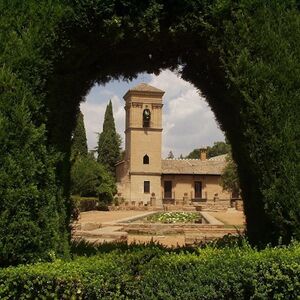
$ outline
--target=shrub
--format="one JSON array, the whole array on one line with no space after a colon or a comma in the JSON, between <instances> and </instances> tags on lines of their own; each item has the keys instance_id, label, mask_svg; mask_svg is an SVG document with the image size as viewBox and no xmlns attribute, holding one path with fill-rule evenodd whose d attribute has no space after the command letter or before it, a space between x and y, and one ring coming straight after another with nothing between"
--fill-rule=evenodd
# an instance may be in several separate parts
<instances>
[{"instance_id":1,"label":"shrub","mask_svg":"<svg viewBox=\"0 0 300 300\"><path fill-rule=\"evenodd\" d=\"M88 255L98 254L91 257L77 257L71 262L65 262L58 260L52 263L43 263L27 266L12 267L0 270L0 299L46 298L57 299L296 299L300 292L300 245L296 244L286 247L272 249L268 248L259 252L244 243L242 247L233 246L220 249L209 247L202 249L195 249L189 253L183 250L168 250L160 246L151 245L147 246L118 244L106 245L100 247L83 244L78 247L85 249L90 248Z\"/></svg>"},{"instance_id":2,"label":"shrub","mask_svg":"<svg viewBox=\"0 0 300 300\"><path fill-rule=\"evenodd\" d=\"M71 172L71 190L72 194L76 194L81 196L92 197L99 197L100 201L107 204L112 202L113 196L116 192L116 188L114 180L111 174L100 164L96 160L89 156L85 157L77 157L72 167Z\"/></svg>"},{"instance_id":3,"label":"shrub","mask_svg":"<svg viewBox=\"0 0 300 300\"><path fill-rule=\"evenodd\" d=\"M74 204L74 208L79 210L81 212L89 211L93 210L97 210L97 205L99 201L98 198L92 197L86 197L74 196L74 195L71 197Z\"/></svg>"},{"instance_id":4,"label":"shrub","mask_svg":"<svg viewBox=\"0 0 300 300\"><path fill-rule=\"evenodd\" d=\"M170 254L155 258L142 268L140 275L142 279L139 285L143 286L141 298L146 299L254 299L294 299L300 294L300 268L299 245L296 249L267 249L261 252L258 252L248 247L240 248L232 248L216 249L208 247L197 254Z\"/></svg>"},{"instance_id":5,"label":"shrub","mask_svg":"<svg viewBox=\"0 0 300 300\"><path fill-rule=\"evenodd\" d=\"M106 203L102 201L95 197L82 197L73 195L71 198L72 198L73 206L73 212L74 210L73 216L78 210L78 213L81 212L96 210L104 211L108 211L108 207Z\"/></svg>"}]
</instances>

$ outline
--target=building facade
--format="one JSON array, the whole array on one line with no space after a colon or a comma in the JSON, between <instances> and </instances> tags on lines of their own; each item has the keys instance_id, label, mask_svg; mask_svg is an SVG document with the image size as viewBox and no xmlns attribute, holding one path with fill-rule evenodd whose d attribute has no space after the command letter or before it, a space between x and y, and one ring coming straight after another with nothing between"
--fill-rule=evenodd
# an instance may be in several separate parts
<instances>
[{"instance_id":1,"label":"building facade","mask_svg":"<svg viewBox=\"0 0 300 300\"><path fill-rule=\"evenodd\" d=\"M164 204L190 204L194 202L217 201L220 199L225 200L230 200L230 193L222 189L220 182L222 172L226 164L225 155L218 156L210 159L206 159L206 149L201 149L199 159L162 159L162 112L164 91L143 83L131 89L124 95L126 116L125 135L125 158L116 165L116 172L118 192L119 197L136 204L151 205L160 206Z\"/></svg>"}]
</instances>

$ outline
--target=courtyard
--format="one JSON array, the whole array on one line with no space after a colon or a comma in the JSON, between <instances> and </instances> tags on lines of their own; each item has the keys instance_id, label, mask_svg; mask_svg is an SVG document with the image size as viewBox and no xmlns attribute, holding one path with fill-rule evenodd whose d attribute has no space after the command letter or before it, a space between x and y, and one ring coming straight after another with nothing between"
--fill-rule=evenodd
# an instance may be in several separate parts
<instances>
[{"instance_id":1,"label":"courtyard","mask_svg":"<svg viewBox=\"0 0 300 300\"><path fill-rule=\"evenodd\" d=\"M74 225L74 230L73 235L74 239L84 239L93 243L99 243L121 241L127 241L128 244L135 243L148 243L152 241L170 247L183 246L195 243L219 238L227 234L237 234L244 229L245 219L243 212L231 208L226 211L210 211L202 212L202 215L208 220L206 224L172 224L144 223L142 219L159 212L155 211L136 211L132 210L110 211L90 211L81 213L79 219Z\"/></svg>"}]
</instances>

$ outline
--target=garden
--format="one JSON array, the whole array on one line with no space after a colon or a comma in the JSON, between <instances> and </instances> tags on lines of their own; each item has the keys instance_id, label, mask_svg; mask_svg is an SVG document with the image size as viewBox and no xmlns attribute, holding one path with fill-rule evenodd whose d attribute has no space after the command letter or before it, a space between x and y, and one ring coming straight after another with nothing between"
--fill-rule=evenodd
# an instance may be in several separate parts
<instances>
[{"instance_id":1,"label":"garden","mask_svg":"<svg viewBox=\"0 0 300 300\"><path fill-rule=\"evenodd\" d=\"M300 289L300 185L299 103L300 99L300 8L297 0L259 1L255 0L183 1L152 0L147 1L128 0L77 0L25 1L0 1L0 266L0 299L299 299ZM158 245L145 246L117 244L103 246L72 244L70 228L72 204L70 198L71 187L70 172L80 181L82 172L70 164L72 137L80 104L94 84L104 84L113 79L132 80L140 72L158 73L163 69L178 70L181 77L191 83L205 96L229 142L232 146L232 157L236 161L247 222L246 239L221 241L192 248L166 249ZM96 196L110 197L115 183L102 171L101 178L97 178ZM82 159L76 166L83 171L86 164ZM89 160L98 176L98 165Z\"/></svg>"},{"instance_id":2,"label":"garden","mask_svg":"<svg viewBox=\"0 0 300 300\"><path fill-rule=\"evenodd\" d=\"M200 223L202 222L202 218L200 214L195 212L165 212L161 213L158 213L150 216L146 218L146 220L152 223L163 223L167 224L174 223Z\"/></svg>"}]
</instances>

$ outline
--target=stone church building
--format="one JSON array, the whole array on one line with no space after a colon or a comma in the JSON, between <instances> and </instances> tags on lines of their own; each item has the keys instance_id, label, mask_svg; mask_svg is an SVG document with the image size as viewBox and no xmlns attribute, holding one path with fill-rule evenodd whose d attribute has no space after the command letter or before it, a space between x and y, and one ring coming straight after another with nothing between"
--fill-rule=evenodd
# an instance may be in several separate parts
<instances>
[{"instance_id":1,"label":"stone church building","mask_svg":"<svg viewBox=\"0 0 300 300\"><path fill-rule=\"evenodd\" d=\"M143 83L131 89L124 95L126 116L125 135L125 158L116 165L116 170L118 193L119 196L134 205L146 205L161 206L164 204L183 204L188 205L199 202L230 200L231 196L229 192L223 190L220 184L220 180L221 174L226 164L225 155L218 156L208 159L206 157L206 149L201 149L199 159L162 159L162 109L163 105L162 100L164 91Z\"/></svg>"}]
</instances>

